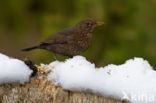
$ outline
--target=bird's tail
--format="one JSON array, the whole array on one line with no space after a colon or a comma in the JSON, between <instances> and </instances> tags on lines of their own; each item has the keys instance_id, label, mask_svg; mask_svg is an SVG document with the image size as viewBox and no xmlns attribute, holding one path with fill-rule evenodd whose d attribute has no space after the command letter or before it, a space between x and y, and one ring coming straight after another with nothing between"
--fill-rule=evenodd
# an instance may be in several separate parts
<instances>
[{"instance_id":1,"label":"bird's tail","mask_svg":"<svg viewBox=\"0 0 156 103\"><path fill-rule=\"evenodd\" d=\"M22 51L28 51L39 48L39 46L33 46L33 47L22 49Z\"/></svg>"}]
</instances>

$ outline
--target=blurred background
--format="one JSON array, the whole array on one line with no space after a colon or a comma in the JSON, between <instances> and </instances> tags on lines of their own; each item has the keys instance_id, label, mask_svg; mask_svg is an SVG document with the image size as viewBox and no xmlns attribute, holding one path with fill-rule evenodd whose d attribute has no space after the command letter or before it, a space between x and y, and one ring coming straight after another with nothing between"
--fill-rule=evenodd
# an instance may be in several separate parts
<instances>
[{"instance_id":1,"label":"blurred background","mask_svg":"<svg viewBox=\"0 0 156 103\"><path fill-rule=\"evenodd\" d=\"M64 28L66 28L74 25L84 18L93 18L96 20L104 22L108 24L95 29L93 35L93 39L91 47L84 53L82 55L86 57L89 60L96 63L98 66L105 65L112 63L118 64L122 63L126 60L135 57L142 57L148 60L152 65L156 65L156 4L156 0L0 0L0 52L10 56L15 57L20 59L29 58L33 60L36 64L43 63L48 63L54 60L51 52L43 50L36 50L29 52L21 52L21 49L35 45L42 41L51 35L55 33ZM58 59L62 60L66 58L58 55Z\"/></svg>"}]
</instances>

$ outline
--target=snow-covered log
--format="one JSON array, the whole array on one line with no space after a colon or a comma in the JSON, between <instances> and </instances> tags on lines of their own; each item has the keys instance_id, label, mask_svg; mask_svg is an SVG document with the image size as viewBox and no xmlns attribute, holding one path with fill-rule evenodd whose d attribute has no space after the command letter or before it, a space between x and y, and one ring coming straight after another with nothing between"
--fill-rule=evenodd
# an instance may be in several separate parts
<instances>
[{"instance_id":1,"label":"snow-covered log","mask_svg":"<svg viewBox=\"0 0 156 103\"><path fill-rule=\"evenodd\" d=\"M37 69L38 72L37 73L35 76L31 77L32 73L32 71L27 65L29 65L29 62L26 62L26 64L22 61L17 59L11 58L5 55L1 54L0 55L0 103L121 103L123 102L114 99L106 98L102 96L85 92L77 92L65 90L61 87L57 86L54 84L53 84L51 80L48 80L49 70L44 66L39 66Z\"/></svg>"},{"instance_id":2,"label":"snow-covered log","mask_svg":"<svg viewBox=\"0 0 156 103\"><path fill-rule=\"evenodd\" d=\"M24 84L20 84L16 83L6 84L0 85L0 103L124 103L120 101L114 99L108 98L94 94L89 93L85 92L74 92L65 90L58 86L53 85L49 80L47 80L46 74L39 74L29 80L31 81L29 82Z\"/></svg>"},{"instance_id":3,"label":"snow-covered log","mask_svg":"<svg viewBox=\"0 0 156 103\"><path fill-rule=\"evenodd\" d=\"M141 58L136 58L128 60L122 65L117 65L111 64L104 67L96 68L94 64L89 62L84 57L80 56L76 56L72 58L66 60L62 62L58 61L54 61L48 65L43 64L37 67L37 74L33 77L31 77L33 71L24 62L16 59L10 58L4 55L0 54L0 103L122 103L126 100L132 103L156 103L156 72L149 63L145 60Z\"/></svg>"}]
</instances>

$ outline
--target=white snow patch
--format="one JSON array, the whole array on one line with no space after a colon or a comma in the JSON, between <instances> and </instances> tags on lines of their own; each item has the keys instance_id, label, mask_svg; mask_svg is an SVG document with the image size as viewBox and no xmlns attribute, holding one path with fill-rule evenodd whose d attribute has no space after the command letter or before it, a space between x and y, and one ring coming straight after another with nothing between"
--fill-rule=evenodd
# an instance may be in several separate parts
<instances>
[{"instance_id":1,"label":"white snow patch","mask_svg":"<svg viewBox=\"0 0 156 103\"><path fill-rule=\"evenodd\" d=\"M27 65L26 66L24 62L17 59L14 59L9 57L5 55L0 53L0 84L6 83L17 82L23 83L29 80L29 76L31 75L32 71L32 69L31 71Z\"/></svg>"},{"instance_id":2,"label":"white snow patch","mask_svg":"<svg viewBox=\"0 0 156 103\"><path fill-rule=\"evenodd\" d=\"M95 93L98 93L104 96L112 97L118 99L122 99L120 100L126 99L132 102L133 103L156 103L156 71L153 70L149 63L145 60L141 58L136 58L128 60L123 64L121 65L117 65L111 64L107 66L99 68L96 68L95 65L86 60L84 57L80 56L75 56L74 58L70 59L68 59L64 62L60 62L56 61L49 64L47 68L48 68L52 71L48 76L49 80L51 80L57 85L59 85L66 89L74 91L87 91Z\"/></svg>"}]
</instances>

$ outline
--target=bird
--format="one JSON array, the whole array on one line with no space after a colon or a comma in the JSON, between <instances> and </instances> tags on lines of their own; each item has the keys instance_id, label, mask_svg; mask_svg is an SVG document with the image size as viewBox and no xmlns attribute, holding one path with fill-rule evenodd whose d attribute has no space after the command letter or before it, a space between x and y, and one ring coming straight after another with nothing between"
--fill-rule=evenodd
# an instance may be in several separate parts
<instances>
[{"instance_id":1,"label":"bird","mask_svg":"<svg viewBox=\"0 0 156 103\"><path fill-rule=\"evenodd\" d=\"M34 49L43 49L48 50L54 53L54 54L58 54L64 56L66 56L72 58L74 56L79 55L84 52L88 49L91 43L92 39L92 33L94 28L102 25L106 23L102 22L98 22L95 20L91 18L86 18L88 19L85 19L76 24L75 26L64 29L52 35L44 41L39 43L38 45L33 46L29 48L22 49L22 51L30 51Z\"/></svg>"}]
</instances>

